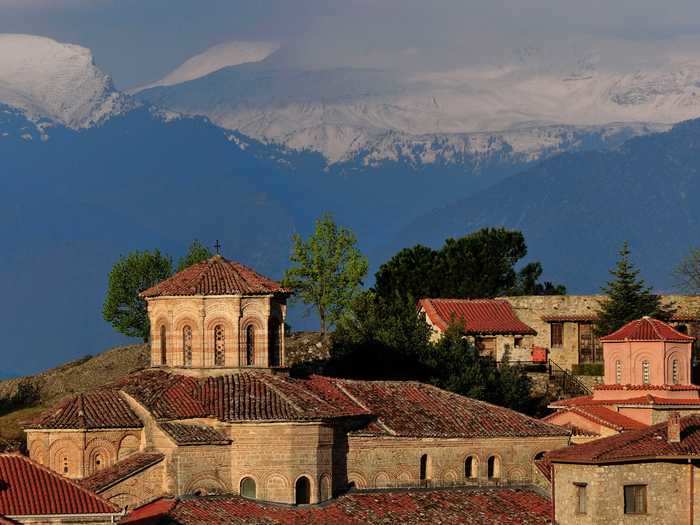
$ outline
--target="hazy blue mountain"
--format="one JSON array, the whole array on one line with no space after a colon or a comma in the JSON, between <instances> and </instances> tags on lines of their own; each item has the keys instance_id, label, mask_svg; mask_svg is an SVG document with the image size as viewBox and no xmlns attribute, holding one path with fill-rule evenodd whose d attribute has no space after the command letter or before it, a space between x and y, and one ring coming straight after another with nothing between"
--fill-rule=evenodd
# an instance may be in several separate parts
<instances>
[{"instance_id":1,"label":"hazy blue mountain","mask_svg":"<svg viewBox=\"0 0 700 525\"><path fill-rule=\"evenodd\" d=\"M671 271L689 248L700 244L700 210L697 203L700 192L700 119L678 124L669 132L632 139L616 150L563 154L545 161L523 173L507 178L490 188L425 215L404 229L388 250L418 242L437 246L447 236L461 235L484 226L505 226L522 230L525 234L532 257L543 261L547 277L566 284L571 292L593 292L608 279L607 270L613 265L623 241L629 239L634 258L649 282L659 289L668 290L672 285Z\"/></svg>"}]
</instances>

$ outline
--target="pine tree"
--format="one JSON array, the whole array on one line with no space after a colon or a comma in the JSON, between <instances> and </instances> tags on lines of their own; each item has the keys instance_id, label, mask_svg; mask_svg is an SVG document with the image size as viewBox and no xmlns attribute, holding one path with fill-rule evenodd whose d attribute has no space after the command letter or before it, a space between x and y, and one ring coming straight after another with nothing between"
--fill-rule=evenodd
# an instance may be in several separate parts
<instances>
[{"instance_id":1,"label":"pine tree","mask_svg":"<svg viewBox=\"0 0 700 525\"><path fill-rule=\"evenodd\" d=\"M644 316L648 316L667 321L673 313L673 305L667 306L662 305L660 296L654 294L639 275L639 270L635 268L631 261L629 245L625 242L620 252L620 257L615 268L609 272L614 278L603 287L603 291L607 297L601 303L596 324L596 332L600 337L613 332L629 322Z\"/></svg>"}]
</instances>

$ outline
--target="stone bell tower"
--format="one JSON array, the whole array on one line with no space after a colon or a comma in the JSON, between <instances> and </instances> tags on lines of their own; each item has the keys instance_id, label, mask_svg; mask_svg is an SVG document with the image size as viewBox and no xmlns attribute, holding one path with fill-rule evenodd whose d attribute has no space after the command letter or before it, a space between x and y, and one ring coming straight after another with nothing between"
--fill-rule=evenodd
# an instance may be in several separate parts
<instances>
[{"instance_id":1,"label":"stone bell tower","mask_svg":"<svg viewBox=\"0 0 700 525\"><path fill-rule=\"evenodd\" d=\"M231 369L285 369L284 326L286 315L286 301L291 292L272 280L239 263L230 261L218 254L209 259L191 266L139 294L147 301L151 332L151 366L177 369L182 372L192 371L198 375L230 373Z\"/></svg>"}]
</instances>

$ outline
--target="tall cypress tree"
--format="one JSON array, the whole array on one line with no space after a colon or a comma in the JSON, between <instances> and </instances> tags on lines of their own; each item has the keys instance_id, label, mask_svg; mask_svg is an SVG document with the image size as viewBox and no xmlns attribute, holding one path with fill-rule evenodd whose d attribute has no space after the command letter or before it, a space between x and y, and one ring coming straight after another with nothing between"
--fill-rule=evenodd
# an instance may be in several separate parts
<instances>
[{"instance_id":1,"label":"tall cypress tree","mask_svg":"<svg viewBox=\"0 0 700 525\"><path fill-rule=\"evenodd\" d=\"M613 332L629 322L644 316L649 316L666 321L670 318L674 311L673 305L666 306L662 305L660 296L652 293L651 288L647 286L643 279L639 277L639 270L635 268L631 261L629 245L625 242L620 252L620 257L614 269L610 271L613 278L602 289L607 297L601 302L596 325L596 332L600 337Z\"/></svg>"}]
</instances>

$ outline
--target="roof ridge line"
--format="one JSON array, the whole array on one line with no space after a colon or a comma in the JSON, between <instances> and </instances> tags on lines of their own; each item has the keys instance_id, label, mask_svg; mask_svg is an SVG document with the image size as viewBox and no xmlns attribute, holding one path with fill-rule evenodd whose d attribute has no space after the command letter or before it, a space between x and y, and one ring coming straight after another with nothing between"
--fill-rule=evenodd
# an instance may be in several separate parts
<instances>
[{"instance_id":1,"label":"roof ridge line","mask_svg":"<svg viewBox=\"0 0 700 525\"><path fill-rule=\"evenodd\" d=\"M353 395L341 384L337 384L337 387L344 393L354 402L363 409L369 414L376 417L375 421L388 433L393 436L398 436L398 433L383 421L381 417L377 416L363 403Z\"/></svg>"},{"instance_id":2,"label":"roof ridge line","mask_svg":"<svg viewBox=\"0 0 700 525\"><path fill-rule=\"evenodd\" d=\"M272 390L278 395L286 402L294 408L298 415L303 415L303 410L299 405L293 401L276 386L266 379L269 378L263 378L262 375L258 375L254 373L246 372L263 383Z\"/></svg>"}]
</instances>

